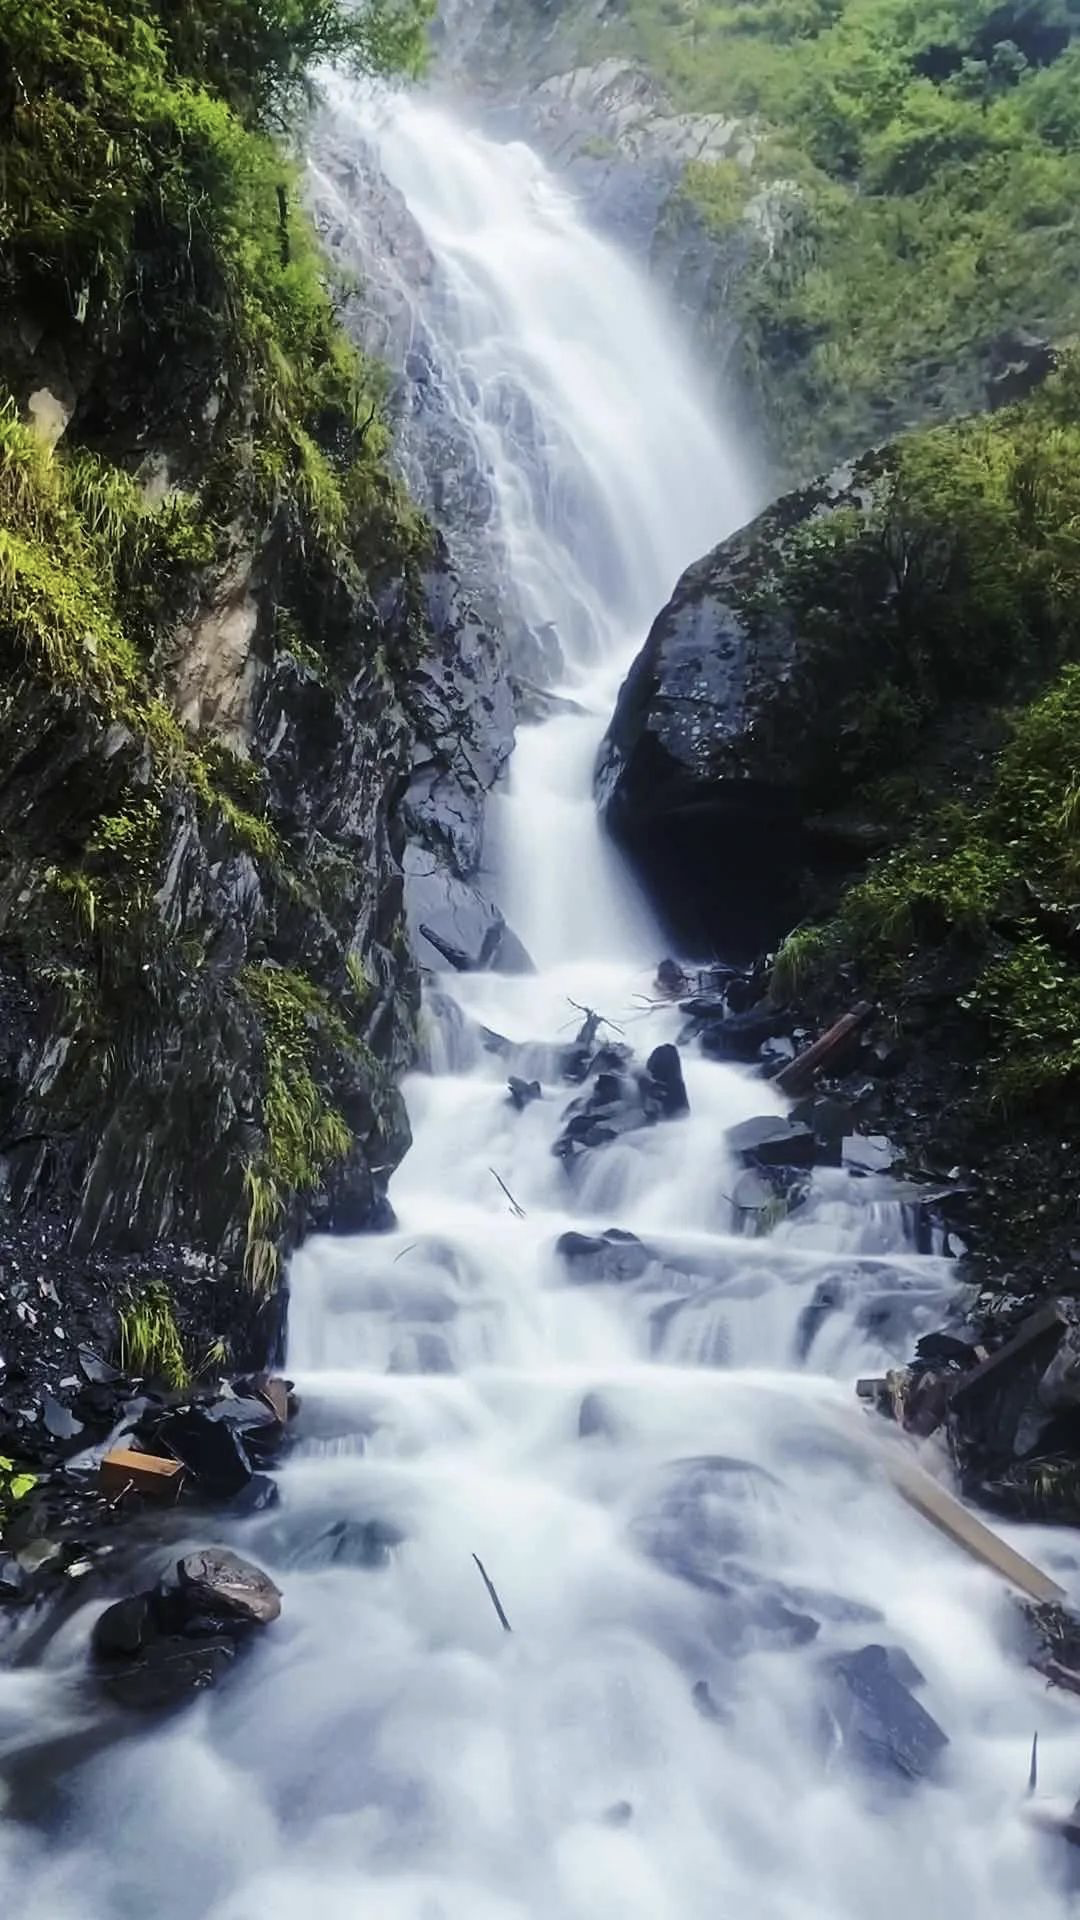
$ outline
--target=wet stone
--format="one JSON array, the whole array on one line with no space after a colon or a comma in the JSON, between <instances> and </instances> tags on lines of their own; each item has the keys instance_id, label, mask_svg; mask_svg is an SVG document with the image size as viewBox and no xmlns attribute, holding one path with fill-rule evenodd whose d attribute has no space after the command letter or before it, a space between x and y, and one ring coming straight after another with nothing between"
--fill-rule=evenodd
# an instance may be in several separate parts
<instances>
[{"instance_id":1,"label":"wet stone","mask_svg":"<svg viewBox=\"0 0 1080 1920\"><path fill-rule=\"evenodd\" d=\"M912 1693L904 1677L914 1666L897 1652L879 1645L869 1645L853 1652L836 1655L824 1664L831 1731L843 1751L867 1769L907 1780L921 1779L933 1771L949 1739Z\"/></svg>"},{"instance_id":2,"label":"wet stone","mask_svg":"<svg viewBox=\"0 0 1080 1920\"><path fill-rule=\"evenodd\" d=\"M810 1128L803 1123L782 1115L754 1117L726 1131L726 1144L729 1152L749 1166L767 1167L812 1166L816 1157L816 1141Z\"/></svg>"},{"instance_id":3,"label":"wet stone","mask_svg":"<svg viewBox=\"0 0 1080 1920\"><path fill-rule=\"evenodd\" d=\"M214 1637L196 1641L169 1636L151 1641L133 1663L113 1666L103 1677L102 1684L108 1695L121 1706L137 1711L160 1712L181 1704L192 1694L212 1688L233 1663L237 1649L229 1640Z\"/></svg>"},{"instance_id":4,"label":"wet stone","mask_svg":"<svg viewBox=\"0 0 1080 1920\"><path fill-rule=\"evenodd\" d=\"M842 1163L857 1173L886 1173L893 1167L898 1156L896 1150L886 1136L878 1134L871 1135L853 1134L844 1138L842 1145Z\"/></svg>"},{"instance_id":5,"label":"wet stone","mask_svg":"<svg viewBox=\"0 0 1080 1920\"><path fill-rule=\"evenodd\" d=\"M34 1583L31 1574L22 1566L13 1554L0 1551L0 1605L5 1604L18 1603L28 1600L32 1595Z\"/></svg>"},{"instance_id":6,"label":"wet stone","mask_svg":"<svg viewBox=\"0 0 1080 1920\"><path fill-rule=\"evenodd\" d=\"M209 1622L233 1630L272 1623L281 1613L281 1594L272 1580L259 1568L227 1549L212 1547L182 1557L158 1587L159 1612L181 1631L203 1630Z\"/></svg>"},{"instance_id":7,"label":"wet stone","mask_svg":"<svg viewBox=\"0 0 1080 1920\"><path fill-rule=\"evenodd\" d=\"M252 1477L252 1466L242 1438L236 1428L205 1409L193 1407L168 1418L158 1429L158 1439L197 1479L203 1493L227 1499L240 1493Z\"/></svg>"},{"instance_id":8,"label":"wet stone","mask_svg":"<svg viewBox=\"0 0 1080 1920\"><path fill-rule=\"evenodd\" d=\"M655 1255L634 1235L624 1230L609 1229L599 1236L591 1236L573 1231L561 1234L554 1249L569 1269L568 1277L573 1284L624 1282L639 1278L653 1262Z\"/></svg>"},{"instance_id":9,"label":"wet stone","mask_svg":"<svg viewBox=\"0 0 1080 1920\"><path fill-rule=\"evenodd\" d=\"M529 1103L542 1099L542 1089L539 1080L527 1081L518 1076L510 1075L508 1082L510 1102L517 1111L522 1111Z\"/></svg>"},{"instance_id":10,"label":"wet stone","mask_svg":"<svg viewBox=\"0 0 1080 1920\"><path fill-rule=\"evenodd\" d=\"M678 1049L674 1045L667 1044L656 1047L649 1056L646 1065L648 1075L658 1090L661 1110L664 1117L671 1118L687 1113L689 1107Z\"/></svg>"}]
</instances>

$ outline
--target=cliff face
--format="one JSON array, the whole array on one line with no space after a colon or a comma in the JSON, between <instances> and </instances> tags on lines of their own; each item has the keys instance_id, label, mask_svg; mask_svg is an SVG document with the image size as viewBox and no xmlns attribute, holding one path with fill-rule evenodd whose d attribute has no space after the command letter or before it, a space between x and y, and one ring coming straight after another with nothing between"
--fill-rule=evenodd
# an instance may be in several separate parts
<instances>
[{"instance_id":1,"label":"cliff face","mask_svg":"<svg viewBox=\"0 0 1080 1920\"><path fill-rule=\"evenodd\" d=\"M446 553L387 469L381 377L339 331L289 163L265 133L258 97L237 90L235 60L215 64L209 24L188 43L171 7L145 3L75 23L65 8L7 10L0 26L0 141L9 193L1 263L6 314L0 346L0 638L6 661L0 728L0 1106L9 1279L0 1320L5 1359L29 1341L40 1303L28 1263L46 1253L60 1286L56 1364L81 1333L113 1339L119 1298L101 1316L101 1281L113 1270L136 1298L150 1272L170 1279L183 1332L227 1338L236 1358L263 1356L276 1335L281 1257L304 1230L378 1224L387 1178L409 1139L397 1080L411 1053L420 979L406 924L402 859L421 769L439 765L450 722L468 754L472 705L431 694L491 680L496 641L472 611ZM510 746L507 736L473 783L479 790Z\"/></svg>"}]
</instances>

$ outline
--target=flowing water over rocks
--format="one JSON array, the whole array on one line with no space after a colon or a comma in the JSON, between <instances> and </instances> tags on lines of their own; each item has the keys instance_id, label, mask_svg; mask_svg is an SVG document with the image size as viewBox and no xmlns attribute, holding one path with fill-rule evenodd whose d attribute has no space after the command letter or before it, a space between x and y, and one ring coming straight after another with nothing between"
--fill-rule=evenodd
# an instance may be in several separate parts
<instances>
[{"instance_id":1,"label":"flowing water over rocks","mask_svg":"<svg viewBox=\"0 0 1080 1920\"><path fill-rule=\"evenodd\" d=\"M312 1241L293 1262L289 1361L303 1400L277 1509L225 1528L230 1546L265 1569L282 1595L282 1614L217 1695L72 1772L54 1824L10 1826L0 1835L3 1910L34 1920L283 1920L316 1907L322 1920L818 1920L943 1920L959 1906L983 1920L1060 1912L1059 1858L1026 1817L1030 1737L1040 1731L1040 1797L1070 1804L1078 1784L1074 1709L1023 1667L1012 1600L891 1491L880 1441L854 1407L852 1380L903 1358L957 1289L955 1263L917 1252L889 1177L840 1166L800 1174L801 1203L756 1235L732 1197L742 1169L728 1130L787 1105L750 1071L681 1046L684 1105L670 1052L686 1023L651 990L660 936L593 817L591 768L619 678L682 566L740 518L739 457L703 410L666 318L627 265L592 236L528 150L496 147L419 103L363 121L454 293L439 325L457 341L503 540L527 617L555 620L566 662L566 709L519 732L508 791L491 802L490 882L537 970L433 980L424 1017L424 1066L405 1085L415 1144L390 1185L397 1224L377 1237ZM59 1631L39 1668L0 1675L0 1755L61 1725L87 1653L92 1607ZM1076 1560L1060 1536L1016 1527L1013 1537L1076 1590ZM579 1153L556 1152L577 1104ZM588 1007L603 1016L575 1046Z\"/></svg>"}]
</instances>

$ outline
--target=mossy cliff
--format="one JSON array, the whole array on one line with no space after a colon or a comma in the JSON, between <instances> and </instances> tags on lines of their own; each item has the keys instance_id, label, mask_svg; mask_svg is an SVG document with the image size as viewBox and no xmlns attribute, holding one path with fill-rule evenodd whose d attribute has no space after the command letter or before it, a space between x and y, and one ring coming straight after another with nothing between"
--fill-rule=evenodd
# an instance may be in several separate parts
<instances>
[{"instance_id":1,"label":"mossy cliff","mask_svg":"<svg viewBox=\"0 0 1080 1920\"><path fill-rule=\"evenodd\" d=\"M875 1115L938 1179L960 1164L971 1176L973 1224L983 1248L1038 1284L1075 1284L1080 1228L1072 1169L1080 1139L1080 540L1080 366L1068 355L1039 392L1015 407L911 436L780 502L685 573L625 683L601 760L600 792L612 824L648 869L686 945L732 957L780 944L770 981L773 998L821 1024L863 996L878 1000L896 1036L902 1070L880 1097Z\"/></svg>"},{"instance_id":2,"label":"mossy cliff","mask_svg":"<svg viewBox=\"0 0 1080 1920\"><path fill-rule=\"evenodd\" d=\"M282 135L303 108L307 64L330 54L379 68L414 63L422 45L424 7L348 11L303 0L91 0L77 11L58 0L0 0L0 640L6 657L0 728L0 1132L12 1209L40 1211L86 1248L191 1248L270 1292L284 1251L306 1226L367 1222L407 1136L396 1077L409 1055L418 985L404 930L396 802L414 749L404 702L428 640L427 595L453 592L443 557L387 467L379 374L342 334Z\"/></svg>"}]
</instances>

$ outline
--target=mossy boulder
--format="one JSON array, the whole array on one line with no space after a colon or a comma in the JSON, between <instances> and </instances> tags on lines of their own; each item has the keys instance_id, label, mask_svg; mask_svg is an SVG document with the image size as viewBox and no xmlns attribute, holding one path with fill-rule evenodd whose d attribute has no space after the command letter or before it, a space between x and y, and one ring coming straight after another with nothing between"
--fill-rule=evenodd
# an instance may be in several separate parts
<instances>
[{"instance_id":1,"label":"mossy boulder","mask_svg":"<svg viewBox=\"0 0 1080 1920\"><path fill-rule=\"evenodd\" d=\"M1003 701L1034 691L1078 643L1076 554L1069 530L1077 507L1078 400L1076 363L1069 360L1031 400L1014 408L894 442L779 502L686 571L656 622L622 689L598 763L597 794L611 828L642 864L685 944L700 951L766 944L864 858L898 832L923 787L938 785L1002 734L996 712Z\"/></svg>"}]
</instances>

